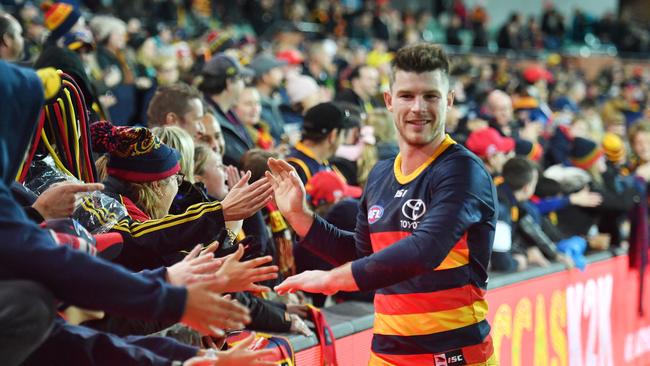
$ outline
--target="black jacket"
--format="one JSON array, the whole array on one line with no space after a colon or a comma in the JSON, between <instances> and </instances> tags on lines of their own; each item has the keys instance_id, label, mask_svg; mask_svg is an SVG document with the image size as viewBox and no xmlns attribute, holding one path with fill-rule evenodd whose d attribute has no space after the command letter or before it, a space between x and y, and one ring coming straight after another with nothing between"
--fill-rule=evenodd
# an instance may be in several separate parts
<instances>
[{"instance_id":1,"label":"black jacket","mask_svg":"<svg viewBox=\"0 0 650 366\"><path fill-rule=\"evenodd\" d=\"M231 165L239 167L241 158L246 152L254 147L254 145L250 137L241 123L237 126L229 120L229 117L237 119L236 114L226 111L225 113L209 96L205 96L205 100L211 107L221 127L225 142L225 151L223 157L223 163L226 165Z\"/></svg>"},{"instance_id":2,"label":"black jacket","mask_svg":"<svg viewBox=\"0 0 650 366\"><path fill-rule=\"evenodd\" d=\"M611 182L607 182L607 174L604 174L603 184L592 182L590 184L590 190L601 194L603 199L602 203L598 206L593 208L586 208L570 205L563 209L557 212L558 220L558 227L564 235L569 236L577 235L580 236L586 236L593 225L597 225L602 219L606 218L610 223L601 227L602 232L609 233L612 237L612 244L615 244L614 240L620 240L620 235L617 225L610 224L620 221L640 198L638 192L632 187L622 187L618 191L612 189Z\"/></svg>"}]
</instances>

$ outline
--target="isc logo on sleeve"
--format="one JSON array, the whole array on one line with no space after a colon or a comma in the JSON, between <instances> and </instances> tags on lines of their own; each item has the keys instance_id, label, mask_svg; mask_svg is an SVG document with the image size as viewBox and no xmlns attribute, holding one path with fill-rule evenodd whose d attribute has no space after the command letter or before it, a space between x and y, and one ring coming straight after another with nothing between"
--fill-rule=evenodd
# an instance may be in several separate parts
<instances>
[{"instance_id":1,"label":"isc logo on sleeve","mask_svg":"<svg viewBox=\"0 0 650 366\"><path fill-rule=\"evenodd\" d=\"M368 213L368 224L372 224L376 222L383 216L384 210L382 206L376 205L374 205L369 208Z\"/></svg>"}]
</instances>

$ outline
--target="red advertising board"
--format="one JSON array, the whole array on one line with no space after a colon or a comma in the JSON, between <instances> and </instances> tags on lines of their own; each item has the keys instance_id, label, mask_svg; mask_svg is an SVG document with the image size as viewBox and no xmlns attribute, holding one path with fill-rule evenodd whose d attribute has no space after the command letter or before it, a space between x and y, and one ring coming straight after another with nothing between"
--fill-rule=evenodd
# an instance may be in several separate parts
<instances>
[{"instance_id":1,"label":"red advertising board","mask_svg":"<svg viewBox=\"0 0 650 366\"><path fill-rule=\"evenodd\" d=\"M578 270L566 271L491 290L487 294L490 309L489 316L495 348L501 365L577 366L650 365L650 287L644 292L645 315L641 316L638 311L639 279L638 271L629 268L627 255L591 264L584 273Z\"/></svg>"}]
</instances>

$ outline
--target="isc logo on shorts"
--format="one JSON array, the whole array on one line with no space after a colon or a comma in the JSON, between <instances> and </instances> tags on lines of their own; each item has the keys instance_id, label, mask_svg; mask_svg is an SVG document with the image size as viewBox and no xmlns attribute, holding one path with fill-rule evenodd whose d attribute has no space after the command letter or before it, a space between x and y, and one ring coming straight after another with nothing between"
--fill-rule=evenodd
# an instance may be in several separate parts
<instances>
[{"instance_id":1,"label":"isc logo on shorts","mask_svg":"<svg viewBox=\"0 0 650 366\"><path fill-rule=\"evenodd\" d=\"M461 350L454 350L456 351L451 351L443 353L438 354L434 354L434 366L462 366L467 364L465 360Z\"/></svg>"},{"instance_id":2,"label":"isc logo on shorts","mask_svg":"<svg viewBox=\"0 0 650 366\"><path fill-rule=\"evenodd\" d=\"M382 206L376 205L374 205L369 208L368 213L368 224L372 224L376 222L383 216L384 210Z\"/></svg>"}]
</instances>

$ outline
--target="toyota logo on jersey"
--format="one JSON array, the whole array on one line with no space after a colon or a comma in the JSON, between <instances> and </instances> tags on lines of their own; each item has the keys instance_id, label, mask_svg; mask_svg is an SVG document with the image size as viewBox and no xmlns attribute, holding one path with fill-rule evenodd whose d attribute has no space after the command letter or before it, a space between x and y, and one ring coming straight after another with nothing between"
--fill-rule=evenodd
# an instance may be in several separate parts
<instances>
[{"instance_id":1,"label":"toyota logo on jersey","mask_svg":"<svg viewBox=\"0 0 650 366\"><path fill-rule=\"evenodd\" d=\"M376 222L383 216L384 210L382 206L374 205L369 208L368 213L368 224L372 224Z\"/></svg>"},{"instance_id":2,"label":"toyota logo on jersey","mask_svg":"<svg viewBox=\"0 0 650 366\"><path fill-rule=\"evenodd\" d=\"M402 207L402 212L405 217L413 221L417 220L424 215L426 211L426 207L424 203L421 199L410 199L406 201Z\"/></svg>"}]
</instances>

